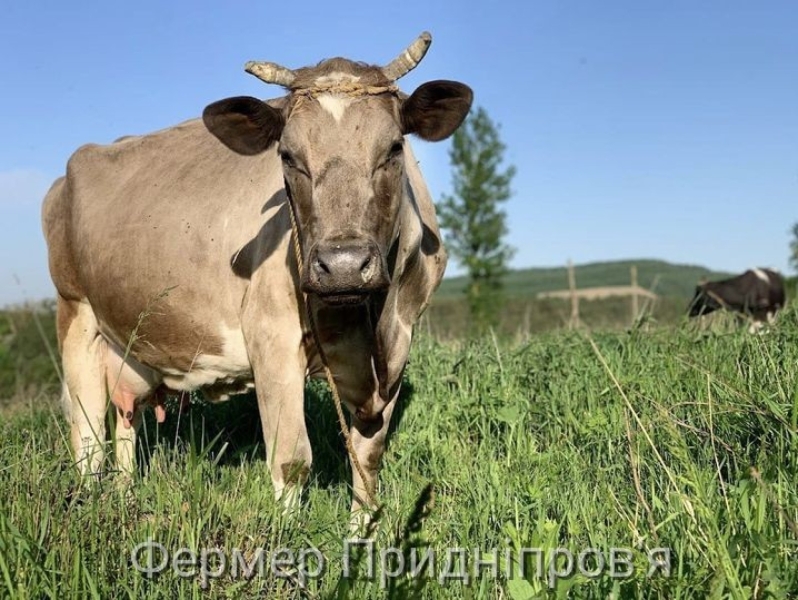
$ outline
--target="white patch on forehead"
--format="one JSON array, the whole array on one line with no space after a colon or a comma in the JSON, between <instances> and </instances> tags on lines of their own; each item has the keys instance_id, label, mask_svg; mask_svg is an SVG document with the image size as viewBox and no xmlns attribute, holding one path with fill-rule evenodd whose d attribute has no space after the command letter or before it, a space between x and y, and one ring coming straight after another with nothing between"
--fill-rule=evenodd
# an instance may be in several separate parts
<instances>
[{"instance_id":1,"label":"white patch on forehead","mask_svg":"<svg viewBox=\"0 0 798 600\"><path fill-rule=\"evenodd\" d=\"M322 94L317 97L320 106L333 116L333 117L339 123L346 109L351 103L351 99L347 97L336 94L334 89L331 89L331 94ZM343 86L359 82L360 77L350 73L338 72L334 72L329 74L318 77L314 82L314 86L323 91L327 88L334 88L338 86Z\"/></svg>"},{"instance_id":2,"label":"white patch on forehead","mask_svg":"<svg viewBox=\"0 0 798 600\"><path fill-rule=\"evenodd\" d=\"M351 98L336 96L325 94L317 98L319 105L332 115L336 122L340 122L346 109L351 103Z\"/></svg>"},{"instance_id":3,"label":"white patch on forehead","mask_svg":"<svg viewBox=\"0 0 798 600\"><path fill-rule=\"evenodd\" d=\"M762 270L758 268L754 268L753 270L752 268L753 273L760 279L765 282L768 283L770 282L768 275Z\"/></svg>"}]
</instances>

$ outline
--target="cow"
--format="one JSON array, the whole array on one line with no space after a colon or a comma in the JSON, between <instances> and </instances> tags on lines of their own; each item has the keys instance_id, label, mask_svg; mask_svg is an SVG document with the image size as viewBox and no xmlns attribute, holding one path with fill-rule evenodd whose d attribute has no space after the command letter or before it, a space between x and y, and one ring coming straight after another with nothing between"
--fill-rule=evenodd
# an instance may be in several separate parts
<instances>
[{"instance_id":1,"label":"cow","mask_svg":"<svg viewBox=\"0 0 798 600\"><path fill-rule=\"evenodd\" d=\"M785 305L785 288L783 275L772 269L753 268L735 277L719 281L701 283L696 288L694 296L689 305L688 313L690 317L708 314L720 309L728 309L751 319L750 331L755 332L762 328L765 323L773 323L776 313Z\"/></svg>"},{"instance_id":2,"label":"cow","mask_svg":"<svg viewBox=\"0 0 798 600\"><path fill-rule=\"evenodd\" d=\"M105 412L110 398L118 414L113 434L118 472L132 473L136 434L145 404L155 404L159 420L163 418L162 390L202 390L214 400L254 388L275 496L285 510L295 510L313 461L304 416L305 377L321 377L328 368L351 421L352 514L367 514L376 506L372 495L409 352L413 328L441 280L447 261L432 200L406 135L436 142L450 137L467 117L474 96L470 87L457 81L437 80L424 83L408 96L395 82L419 64L432 40L426 31L384 68L339 57L294 70L270 62L248 62L245 71L284 89L285 95L266 101L243 95L208 104L199 118L147 135L125 137L109 145L82 145L68 160L65 176L56 180L44 199L42 215L51 276L57 291L57 330L64 377L63 399L71 427L71 443L80 473L90 479L104 471Z\"/></svg>"}]
</instances>

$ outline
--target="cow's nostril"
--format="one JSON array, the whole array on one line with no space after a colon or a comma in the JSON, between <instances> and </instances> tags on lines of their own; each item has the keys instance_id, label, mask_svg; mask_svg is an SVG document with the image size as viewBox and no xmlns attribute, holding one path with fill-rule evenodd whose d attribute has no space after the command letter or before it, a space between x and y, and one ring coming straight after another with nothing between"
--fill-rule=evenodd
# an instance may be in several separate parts
<instances>
[{"instance_id":1,"label":"cow's nostril","mask_svg":"<svg viewBox=\"0 0 798 600\"><path fill-rule=\"evenodd\" d=\"M360 264L360 276L363 283L369 283L374 278L378 264L373 254L369 254Z\"/></svg>"},{"instance_id":2,"label":"cow's nostril","mask_svg":"<svg viewBox=\"0 0 798 600\"><path fill-rule=\"evenodd\" d=\"M314 265L317 271L318 272L329 275L330 274L330 270L327 264L324 262L318 259L316 259Z\"/></svg>"}]
</instances>

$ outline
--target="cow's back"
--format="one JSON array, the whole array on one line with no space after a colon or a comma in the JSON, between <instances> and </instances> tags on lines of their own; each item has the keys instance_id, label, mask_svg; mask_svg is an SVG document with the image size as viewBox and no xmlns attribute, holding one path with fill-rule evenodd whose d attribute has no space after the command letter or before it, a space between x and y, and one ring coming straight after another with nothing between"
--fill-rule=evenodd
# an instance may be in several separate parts
<instances>
[{"instance_id":1,"label":"cow's back","mask_svg":"<svg viewBox=\"0 0 798 600\"><path fill-rule=\"evenodd\" d=\"M69 300L80 300L83 295L78 282L78 275L69 234L70 210L70 197L66 177L60 177L52 185L44 199L42 210L42 218L43 232L47 243L49 268L53 282L62 297Z\"/></svg>"}]
</instances>

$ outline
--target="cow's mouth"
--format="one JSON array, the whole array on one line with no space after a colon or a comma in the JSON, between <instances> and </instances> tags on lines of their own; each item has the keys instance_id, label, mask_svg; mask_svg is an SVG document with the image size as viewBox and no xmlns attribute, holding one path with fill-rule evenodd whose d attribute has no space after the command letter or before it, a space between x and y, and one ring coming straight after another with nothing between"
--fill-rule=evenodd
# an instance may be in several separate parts
<instances>
[{"instance_id":1,"label":"cow's mouth","mask_svg":"<svg viewBox=\"0 0 798 600\"><path fill-rule=\"evenodd\" d=\"M363 303L368 299L369 294L360 292L343 292L345 293L318 294L319 298L326 304L333 306L340 306L355 305Z\"/></svg>"}]
</instances>

